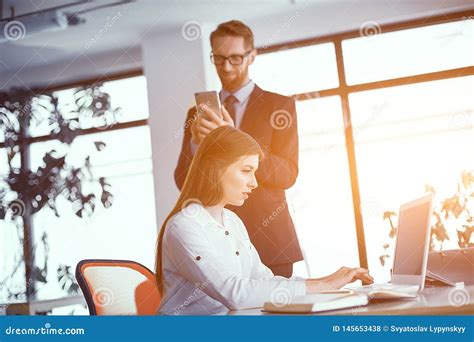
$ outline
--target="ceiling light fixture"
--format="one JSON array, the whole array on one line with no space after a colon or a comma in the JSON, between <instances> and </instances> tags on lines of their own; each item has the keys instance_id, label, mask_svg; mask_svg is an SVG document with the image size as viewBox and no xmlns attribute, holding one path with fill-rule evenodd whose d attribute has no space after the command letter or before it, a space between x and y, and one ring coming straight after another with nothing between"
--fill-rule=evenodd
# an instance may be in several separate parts
<instances>
[{"instance_id":1,"label":"ceiling light fixture","mask_svg":"<svg viewBox=\"0 0 474 342\"><path fill-rule=\"evenodd\" d=\"M0 22L0 43L11 42L17 41L27 36L45 32L49 32L63 30L70 26L78 25L86 21L73 14L68 14L62 11L56 10L46 10L40 12L22 16L15 19Z\"/></svg>"},{"instance_id":2,"label":"ceiling light fixture","mask_svg":"<svg viewBox=\"0 0 474 342\"><path fill-rule=\"evenodd\" d=\"M14 15L14 6L11 9L12 14L10 18L4 18L0 17L0 43L14 42L34 34L63 30L71 26L80 25L86 21L80 15L98 10L104 8L122 5L134 2L134 0L122 0L116 2L97 6L74 12L64 11L64 8L81 5L88 4L88 1L75 2L48 9L38 11L17 16ZM0 0L0 6L3 10L2 0ZM0 15L2 15L1 10Z\"/></svg>"}]
</instances>

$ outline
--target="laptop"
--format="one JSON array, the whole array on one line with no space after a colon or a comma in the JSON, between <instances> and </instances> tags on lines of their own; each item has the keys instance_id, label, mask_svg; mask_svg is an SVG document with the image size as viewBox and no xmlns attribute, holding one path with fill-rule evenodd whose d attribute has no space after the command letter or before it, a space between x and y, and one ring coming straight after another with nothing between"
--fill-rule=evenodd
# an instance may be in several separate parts
<instances>
[{"instance_id":1,"label":"laptop","mask_svg":"<svg viewBox=\"0 0 474 342\"><path fill-rule=\"evenodd\" d=\"M429 194L417 199L401 205L399 213L399 218L391 279L389 283L381 284L376 283L369 285L351 287L352 290L369 294L375 294L380 291L379 297L383 297L385 291L388 297L397 293L404 294L412 294L423 290L425 282L425 277L426 273L431 230L431 219L433 207L433 194Z\"/></svg>"}]
</instances>

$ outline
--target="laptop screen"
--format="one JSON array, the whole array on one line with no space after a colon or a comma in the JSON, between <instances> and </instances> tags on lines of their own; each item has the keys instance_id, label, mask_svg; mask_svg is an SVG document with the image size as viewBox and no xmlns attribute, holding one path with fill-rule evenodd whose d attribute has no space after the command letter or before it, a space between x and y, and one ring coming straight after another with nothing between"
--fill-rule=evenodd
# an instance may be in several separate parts
<instances>
[{"instance_id":1,"label":"laptop screen","mask_svg":"<svg viewBox=\"0 0 474 342\"><path fill-rule=\"evenodd\" d=\"M397 237L393 270L393 275L422 275L423 259L425 247L426 235L427 233L426 228L429 223L431 218L430 205L430 201L424 201L417 205L400 210Z\"/></svg>"}]
</instances>

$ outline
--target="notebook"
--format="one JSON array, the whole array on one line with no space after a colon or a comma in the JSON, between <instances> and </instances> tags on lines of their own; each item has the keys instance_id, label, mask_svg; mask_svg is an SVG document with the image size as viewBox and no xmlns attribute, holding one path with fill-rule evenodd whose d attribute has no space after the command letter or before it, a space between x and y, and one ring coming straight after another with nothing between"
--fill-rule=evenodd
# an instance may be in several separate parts
<instances>
[{"instance_id":1,"label":"notebook","mask_svg":"<svg viewBox=\"0 0 474 342\"><path fill-rule=\"evenodd\" d=\"M306 313L319 312L339 309L360 306L368 305L368 296L362 294L358 294L351 292L346 293L324 293L302 296L295 296L289 303L265 302L262 311L282 313Z\"/></svg>"}]
</instances>

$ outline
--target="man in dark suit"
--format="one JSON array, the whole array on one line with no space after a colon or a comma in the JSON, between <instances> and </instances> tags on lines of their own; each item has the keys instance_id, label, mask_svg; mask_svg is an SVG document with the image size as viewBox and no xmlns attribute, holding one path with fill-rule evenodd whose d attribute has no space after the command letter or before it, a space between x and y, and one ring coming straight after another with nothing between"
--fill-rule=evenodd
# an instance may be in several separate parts
<instances>
[{"instance_id":1,"label":"man in dark suit","mask_svg":"<svg viewBox=\"0 0 474 342\"><path fill-rule=\"evenodd\" d=\"M298 142L296 113L294 99L262 90L249 77L249 68L256 56L252 31L242 22L233 20L219 25L210 37L212 49L211 58L222 84L220 98L223 105L221 118L209 108L205 106L199 109L208 115L198 115L195 106L188 111L185 125L183 144L175 174L176 185L181 189L195 151L202 140L210 131L222 125L231 125L249 134L259 142L265 154L265 158L260 161L256 176L259 185L241 207L229 206L243 221L263 263L269 267L275 275L291 277L293 272L293 263L303 259L292 219L289 213L285 193L295 182L298 174Z\"/></svg>"}]
</instances>

